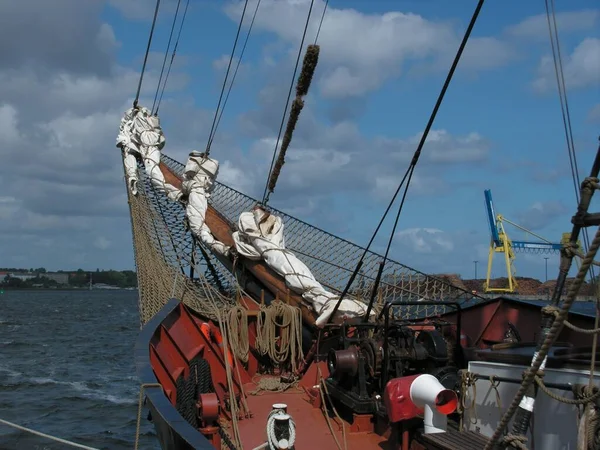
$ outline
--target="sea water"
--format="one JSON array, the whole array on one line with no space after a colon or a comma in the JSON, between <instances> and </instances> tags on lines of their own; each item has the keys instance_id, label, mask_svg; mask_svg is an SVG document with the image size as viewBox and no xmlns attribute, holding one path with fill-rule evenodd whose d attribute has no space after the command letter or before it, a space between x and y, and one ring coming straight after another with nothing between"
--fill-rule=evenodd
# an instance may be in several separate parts
<instances>
[{"instance_id":1,"label":"sea water","mask_svg":"<svg viewBox=\"0 0 600 450\"><path fill-rule=\"evenodd\" d=\"M132 449L135 441L139 386L135 371L133 349L139 329L139 318L137 308L137 291L117 290L30 291L6 290L0 298L0 418L45 433L95 448L115 450ZM0 450L66 449L65 445L10 428L0 423ZM146 419L147 413L143 410L139 449L159 449L152 425Z\"/></svg>"}]
</instances>

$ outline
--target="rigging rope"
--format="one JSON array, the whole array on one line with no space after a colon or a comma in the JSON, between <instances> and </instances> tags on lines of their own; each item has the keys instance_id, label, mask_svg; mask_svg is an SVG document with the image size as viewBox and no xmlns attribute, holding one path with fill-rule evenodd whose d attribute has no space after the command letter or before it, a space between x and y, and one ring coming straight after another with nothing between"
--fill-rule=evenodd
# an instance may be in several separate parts
<instances>
[{"instance_id":1,"label":"rigging rope","mask_svg":"<svg viewBox=\"0 0 600 450\"><path fill-rule=\"evenodd\" d=\"M530 367L524 372L523 380L520 387L508 409L504 414L493 435L483 450L491 450L499 440L504 430L519 407L520 403L537 375L540 368L545 361L549 350L554 343L563 327L565 320L579 290L584 280L588 270L600 246L600 228L597 229L596 235L590 247L574 281L569 288L568 295L562 306L558 317L553 321L552 326L536 356Z\"/></svg>"},{"instance_id":2,"label":"rigging rope","mask_svg":"<svg viewBox=\"0 0 600 450\"><path fill-rule=\"evenodd\" d=\"M141 90L141 88L146 67L148 57L151 45L153 35L156 23L158 13L160 5L160 0L157 0L153 19L150 32L146 50L138 84L136 95L135 99L133 103L134 108L137 107Z\"/></svg>"},{"instance_id":3,"label":"rigging rope","mask_svg":"<svg viewBox=\"0 0 600 450\"><path fill-rule=\"evenodd\" d=\"M407 183L398 210L392 232L389 239L384 258L378 273L379 280L385 264L398 221L402 210L414 170L419 158L426 140L453 76L481 9L485 0L479 0L455 57L440 93L410 164L389 205L376 230L364 252L354 273L336 304L328 321L333 318L339 307L343 298L349 289L360 266L382 223L395 200L406 179ZM373 302L374 296L372 296L366 317L368 318ZM377 286L373 286L373 292L377 290Z\"/></svg>"},{"instance_id":4,"label":"rigging rope","mask_svg":"<svg viewBox=\"0 0 600 450\"><path fill-rule=\"evenodd\" d=\"M151 111L154 114L156 104L159 93L163 75L172 39L179 11L181 0L178 0L176 10L174 15L167 46L165 52L163 61L157 86L152 106Z\"/></svg>"},{"instance_id":5,"label":"rigging rope","mask_svg":"<svg viewBox=\"0 0 600 450\"><path fill-rule=\"evenodd\" d=\"M326 0L325 4L321 17L317 31L314 43L315 45L317 44L321 29L328 6L329 0Z\"/></svg>"},{"instance_id":6,"label":"rigging rope","mask_svg":"<svg viewBox=\"0 0 600 450\"><path fill-rule=\"evenodd\" d=\"M293 135L300 114L304 106L303 97L307 95L318 61L319 53L320 49L318 45L309 45L306 52L296 89L296 97L292 103L290 113L277 160L272 169L268 182L268 192L266 197L263 201L263 204L268 203L270 194L273 193L281 170L285 162L285 156Z\"/></svg>"},{"instance_id":7,"label":"rigging rope","mask_svg":"<svg viewBox=\"0 0 600 450\"><path fill-rule=\"evenodd\" d=\"M73 447L88 450L99 450L99 449L87 446L70 441L63 439L47 434L28 428L19 425L2 419L0 419L0 423L18 430L22 431L51 440Z\"/></svg>"},{"instance_id":8,"label":"rigging rope","mask_svg":"<svg viewBox=\"0 0 600 450\"><path fill-rule=\"evenodd\" d=\"M176 53L180 39L184 23L186 18L190 0L187 0L186 4L180 25L177 38L174 46L169 65L161 91L160 96L157 103L156 110L154 113L157 116L159 109L165 90L172 66Z\"/></svg>"},{"instance_id":9,"label":"rigging rope","mask_svg":"<svg viewBox=\"0 0 600 450\"><path fill-rule=\"evenodd\" d=\"M210 146L212 142L214 132L217 118L225 89L229 73L232 63L243 22L248 4L248 0L245 0L244 7L242 12L233 46L229 60L228 66L226 72L220 94L219 99L213 120L207 143L205 154L208 156L210 152Z\"/></svg>"},{"instance_id":10,"label":"rigging rope","mask_svg":"<svg viewBox=\"0 0 600 450\"><path fill-rule=\"evenodd\" d=\"M208 147L209 149L212 145L213 140L219 126L223 113L226 106L242 60L244 55L251 32L260 6L261 0L258 0L245 40L239 57L226 95L215 126L212 135L209 139Z\"/></svg>"},{"instance_id":11,"label":"rigging rope","mask_svg":"<svg viewBox=\"0 0 600 450\"><path fill-rule=\"evenodd\" d=\"M545 0L545 6L554 66L560 103L561 112L567 147L572 178L574 185L576 201L579 203L579 191L580 181L573 136L565 81L556 19L554 0ZM589 247L589 235L587 230L583 230L584 249L586 252ZM593 266L590 270L593 279L595 276Z\"/></svg>"},{"instance_id":12,"label":"rigging rope","mask_svg":"<svg viewBox=\"0 0 600 450\"><path fill-rule=\"evenodd\" d=\"M290 103L291 94L293 89L304 43L312 11L314 4L314 0L311 0L307 17L304 28L300 45L298 51L295 67L289 89L281 122L278 135L276 142L270 167L263 195L263 206L268 201L268 191L269 182L275 161L284 124L287 113L289 103Z\"/></svg>"}]
</instances>

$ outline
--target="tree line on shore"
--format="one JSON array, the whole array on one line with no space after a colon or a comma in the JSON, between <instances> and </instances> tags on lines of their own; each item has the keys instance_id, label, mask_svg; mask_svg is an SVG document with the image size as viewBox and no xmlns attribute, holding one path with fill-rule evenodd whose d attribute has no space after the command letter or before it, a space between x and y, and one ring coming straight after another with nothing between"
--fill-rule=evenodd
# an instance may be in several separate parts
<instances>
[{"instance_id":1,"label":"tree line on shore","mask_svg":"<svg viewBox=\"0 0 600 450\"><path fill-rule=\"evenodd\" d=\"M31 288L38 287L51 288L66 287L81 288L89 285L91 280L92 284L103 284L123 288L132 288L137 287L137 275L135 271L127 270L120 271L114 270L103 270L97 269L93 272L80 269L72 271L60 270L55 272L49 273L44 267L34 269L10 268L0 268L0 272L6 272L15 275L34 275L33 277L25 279L18 277L7 275L0 282L4 287L13 288ZM54 274L67 274L69 277L61 277L67 279L67 283L61 283L55 279L49 278Z\"/></svg>"}]
</instances>

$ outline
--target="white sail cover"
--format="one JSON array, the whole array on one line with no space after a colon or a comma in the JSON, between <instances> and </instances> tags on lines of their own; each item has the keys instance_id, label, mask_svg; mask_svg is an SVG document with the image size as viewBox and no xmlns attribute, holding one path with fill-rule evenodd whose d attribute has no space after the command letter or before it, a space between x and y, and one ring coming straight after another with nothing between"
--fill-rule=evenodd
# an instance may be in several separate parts
<instances>
[{"instance_id":1,"label":"white sail cover","mask_svg":"<svg viewBox=\"0 0 600 450\"><path fill-rule=\"evenodd\" d=\"M151 114L149 109L142 107L136 107L127 111L122 119L116 144L124 149L124 161L129 188L133 194L137 195L137 176L135 160L136 153L143 159L145 169L154 187L164 193L172 200L177 201L181 195L181 191L170 184L166 183L163 175L159 167L160 159L160 150L165 146L165 138L161 128L159 118Z\"/></svg>"},{"instance_id":2,"label":"white sail cover","mask_svg":"<svg viewBox=\"0 0 600 450\"><path fill-rule=\"evenodd\" d=\"M133 108L131 108L126 111L120 123L119 132L117 139L117 146L122 148L127 182L128 187L133 195L137 195L137 186L138 182L137 165L135 154L140 154L136 144L133 143L131 139L132 128L134 112Z\"/></svg>"},{"instance_id":3,"label":"white sail cover","mask_svg":"<svg viewBox=\"0 0 600 450\"><path fill-rule=\"evenodd\" d=\"M195 236L199 239L208 247L215 252L222 255L227 256L230 248L221 242L215 239L205 221L206 213L208 205L208 199L218 173L219 165L218 161L207 157L202 153L196 152L192 152L185 167L185 180L182 184L182 190L187 196L186 214L190 229Z\"/></svg>"},{"instance_id":4,"label":"white sail cover","mask_svg":"<svg viewBox=\"0 0 600 450\"><path fill-rule=\"evenodd\" d=\"M238 231L232 233L237 252L241 255L254 260L264 260L270 268L284 278L287 286L296 293L302 295L303 299L312 306L319 315L316 322L317 326L324 325L330 316L340 296L327 291L315 278L308 267L290 251L285 249L284 232L284 225L280 217L272 215L258 205L250 212L244 212L239 216ZM334 319L336 322L347 318L364 316L366 312L366 305L355 300L345 298L341 303Z\"/></svg>"}]
</instances>

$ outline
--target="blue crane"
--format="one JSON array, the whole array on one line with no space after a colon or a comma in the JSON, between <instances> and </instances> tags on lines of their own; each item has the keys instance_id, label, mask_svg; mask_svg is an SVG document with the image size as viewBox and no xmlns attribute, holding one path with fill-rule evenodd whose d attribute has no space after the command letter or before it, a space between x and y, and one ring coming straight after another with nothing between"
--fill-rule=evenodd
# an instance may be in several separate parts
<instances>
[{"instance_id":1,"label":"blue crane","mask_svg":"<svg viewBox=\"0 0 600 450\"><path fill-rule=\"evenodd\" d=\"M517 289L516 272L513 264L515 257L515 252L550 253L558 253L563 247L563 243L568 242L569 237L569 233L564 233L562 239L562 243L553 243L525 228L507 219L501 215L495 213L492 197L491 190L487 189L484 193L491 236L490 247L489 251L486 281L484 285L484 290L487 294L491 292L514 293ZM490 287L490 282L493 259L496 253L503 253L507 272L508 286L498 287ZM540 240L538 241L521 241L511 240L508 236L505 230L504 223L507 223L521 230Z\"/></svg>"}]
</instances>

